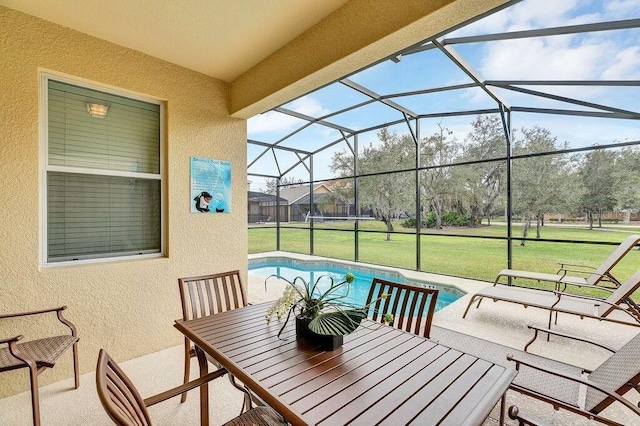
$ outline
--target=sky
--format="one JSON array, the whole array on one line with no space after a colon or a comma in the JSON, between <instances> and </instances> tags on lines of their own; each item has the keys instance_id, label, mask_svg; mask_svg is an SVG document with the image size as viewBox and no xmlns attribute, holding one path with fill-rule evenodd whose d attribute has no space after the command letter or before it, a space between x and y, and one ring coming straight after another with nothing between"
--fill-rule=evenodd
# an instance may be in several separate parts
<instances>
[{"instance_id":1,"label":"sky","mask_svg":"<svg viewBox=\"0 0 640 426\"><path fill-rule=\"evenodd\" d=\"M640 81L640 29L628 29L450 45L483 80L631 80ZM445 35L444 39L459 37L587 24L640 18L640 0L524 0L514 5ZM403 56L399 62L386 61L350 76L350 80L381 95L473 82L437 48L416 54ZM558 140L574 147L640 140L640 120L624 120L515 112L511 115L513 128L540 126L549 129ZM473 88L425 95L396 97L393 101L419 114L494 108L497 103L481 89ZM534 90L638 112L640 85L622 87L590 86L525 86ZM368 100L366 96L338 82L292 101L282 107L314 117L319 117ZM248 139L272 143L305 126L307 121L271 111L248 119ZM356 131L403 118L401 113L376 102L357 110L331 117L327 120ZM248 144L248 172L272 175L283 173L300 160L295 154L279 150L277 162L270 152L256 160L264 148ZM281 145L312 151L332 142L341 140L342 135L337 130L314 124L296 133ZM504 89L493 89L510 106L568 109L594 111L590 107L541 98ZM439 124L453 131L453 137L463 142L475 115L421 120L421 138L435 133ZM314 180L335 177L330 168L331 157L335 151L348 149L345 141L314 155ZM305 166L299 165L285 175L296 179L309 180L309 174ZM359 146L376 143L376 131L359 134ZM266 187L262 178L250 176L251 190L262 190ZM401 133L407 133L406 124L390 128Z\"/></svg>"}]
</instances>

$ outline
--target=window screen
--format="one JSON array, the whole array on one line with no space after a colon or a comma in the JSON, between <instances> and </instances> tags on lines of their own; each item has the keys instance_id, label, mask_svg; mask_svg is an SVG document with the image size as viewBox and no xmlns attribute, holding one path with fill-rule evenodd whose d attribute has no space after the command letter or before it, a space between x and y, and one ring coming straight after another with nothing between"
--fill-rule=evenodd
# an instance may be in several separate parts
<instances>
[{"instance_id":1,"label":"window screen","mask_svg":"<svg viewBox=\"0 0 640 426\"><path fill-rule=\"evenodd\" d=\"M161 185L160 162L160 105L154 104L56 81L48 80L47 203L47 262L57 262L161 252ZM106 117L91 116L87 104L96 104L108 107Z\"/></svg>"}]
</instances>

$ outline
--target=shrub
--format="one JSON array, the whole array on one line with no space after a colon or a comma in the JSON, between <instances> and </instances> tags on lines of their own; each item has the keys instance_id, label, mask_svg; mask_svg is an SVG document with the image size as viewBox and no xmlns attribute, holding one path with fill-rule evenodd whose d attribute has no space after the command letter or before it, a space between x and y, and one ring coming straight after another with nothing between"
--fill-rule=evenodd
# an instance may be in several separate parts
<instances>
[{"instance_id":1,"label":"shrub","mask_svg":"<svg viewBox=\"0 0 640 426\"><path fill-rule=\"evenodd\" d=\"M447 212L442 215L442 226L468 226L470 222L470 217L466 215L461 214L451 211L452 212ZM433 212L429 212L426 217L426 219L421 219L420 226L423 228L435 228L436 222L435 215ZM402 222L401 225L406 228L416 228L416 217L409 217Z\"/></svg>"},{"instance_id":2,"label":"shrub","mask_svg":"<svg viewBox=\"0 0 640 426\"><path fill-rule=\"evenodd\" d=\"M443 225L454 226L465 226L469 225L470 221L470 217L466 215L461 214L451 211L452 212L447 212L442 215L442 221Z\"/></svg>"},{"instance_id":3,"label":"shrub","mask_svg":"<svg viewBox=\"0 0 640 426\"><path fill-rule=\"evenodd\" d=\"M402 227L409 228L416 228L416 218L414 217L408 217L408 218L404 220L401 224ZM426 224L423 218L420 223L421 228L426 226Z\"/></svg>"}]
</instances>

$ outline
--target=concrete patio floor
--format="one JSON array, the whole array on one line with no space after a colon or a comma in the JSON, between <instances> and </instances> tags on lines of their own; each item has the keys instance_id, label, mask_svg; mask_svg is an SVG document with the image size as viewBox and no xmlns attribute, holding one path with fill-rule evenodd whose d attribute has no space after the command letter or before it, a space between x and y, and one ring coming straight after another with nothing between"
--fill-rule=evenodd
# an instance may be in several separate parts
<instances>
[{"instance_id":1,"label":"concrete patio floor","mask_svg":"<svg viewBox=\"0 0 640 426\"><path fill-rule=\"evenodd\" d=\"M547 311L501 302L484 301L479 309L472 308L466 319L461 317L472 294L467 295L435 314L434 325L452 329L519 349L529 340L532 335L526 324L546 326ZM96 392L94 371L82 375L80 389L72 390L72 379L40 387L40 399L43 426L94 425L111 425L112 423L102 408ZM120 363L145 398L182 383L183 346L179 345L162 351ZM556 330L589 337L593 340L617 348L639 332L639 328L564 315L560 315ZM583 367L593 369L609 356L607 352L583 343L552 337L551 342L541 339L529 348L531 352ZM186 403L180 404L177 398L159 404L150 408L150 414L155 425L199 425L198 393L192 390ZM221 424L239 414L243 396L230 385L226 377L212 382L210 388L211 425ZM507 406L515 404L522 410L532 414L553 425L589 425L594 423L582 417L562 411L555 411L551 406L511 391L507 392ZM0 400L0 426L31 425L30 395L26 392ZM264 288L264 278L249 275L249 302L256 303L274 299L281 294L282 285L271 281L267 292ZM438 276L439 281L454 282L456 286L470 293L478 291L489 283ZM615 404L602 413L625 424L639 424L639 419L630 417L627 411ZM497 406L483 425L487 426L498 424L499 408ZM631 391L632 401L638 403L638 395ZM197 372L197 363L193 360L192 372ZM508 419L508 424L516 424Z\"/></svg>"}]
</instances>

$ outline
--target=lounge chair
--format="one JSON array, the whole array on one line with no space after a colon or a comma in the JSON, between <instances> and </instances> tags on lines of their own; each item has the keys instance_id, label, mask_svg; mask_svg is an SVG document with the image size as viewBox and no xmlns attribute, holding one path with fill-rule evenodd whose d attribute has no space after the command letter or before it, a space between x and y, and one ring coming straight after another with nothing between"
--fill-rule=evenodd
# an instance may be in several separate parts
<instances>
[{"instance_id":1,"label":"lounge chair","mask_svg":"<svg viewBox=\"0 0 640 426\"><path fill-rule=\"evenodd\" d=\"M638 334L617 351L607 349L613 354L592 372L583 368L519 350L434 325L431 331L431 339L441 344L479 357L503 366L517 369L518 373L509 389L552 404L554 408L561 408L607 425L622 425L619 421L608 418L600 414L605 408L614 403L620 403L630 411L630 416L635 420L632 424L640 424L640 410L634 403L623 397L630 389L640 390L640 334ZM545 329L538 329L545 332L568 338L575 337ZM576 339L604 348L604 346L578 338ZM534 420L526 424L538 424Z\"/></svg>"},{"instance_id":2,"label":"lounge chair","mask_svg":"<svg viewBox=\"0 0 640 426\"><path fill-rule=\"evenodd\" d=\"M373 278L366 304L378 299L370 308L368 316L375 321L385 322L385 314L393 315L393 326L400 329L428 338L438 295L438 289L411 286L397 283L377 278ZM386 299L380 299L383 294L389 295Z\"/></svg>"},{"instance_id":3,"label":"lounge chair","mask_svg":"<svg viewBox=\"0 0 640 426\"><path fill-rule=\"evenodd\" d=\"M472 304L477 300L477 309L482 301L485 297L496 301L505 301L549 310L549 320L548 325L550 329L553 314L555 311L557 320L557 313L565 313L601 320L605 320L629 325L640 326L640 306L631 299L631 295L640 287L640 269L624 283L614 290L598 287L601 291L610 291L611 293L605 300L592 297L565 293L558 291L549 291L497 284L485 288L472 296L463 316L465 318ZM612 312L621 312L626 314L626 320L611 317Z\"/></svg>"},{"instance_id":4,"label":"lounge chair","mask_svg":"<svg viewBox=\"0 0 640 426\"><path fill-rule=\"evenodd\" d=\"M99 355L96 371L96 386L100 401L108 415L119 426L151 426L151 422L147 408L158 403L200 386L208 386L208 382L225 374L225 370L217 370L197 379L148 398L143 399L130 379L105 350L101 349ZM268 407L256 407L227 422L224 426L274 426L283 424L282 418L272 409ZM208 405L206 411L208 416Z\"/></svg>"},{"instance_id":5,"label":"lounge chair","mask_svg":"<svg viewBox=\"0 0 640 426\"><path fill-rule=\"evenodd\" d=\"M622 284L610 272L622 258L640 242L640 235L631 235L624 240L599 266L594 268L589 266L565 263L560 263L560 269L554 274L520 270L508 269L501 270L498 274L494 283L497 284L502 277L513 278L519 278L531 280L555 283L558 291L560 285L595 285L605 282L611 282L617 287ZM583 274L588 276L569 275L573 273Z\"/></svg>"}]
</instances>

